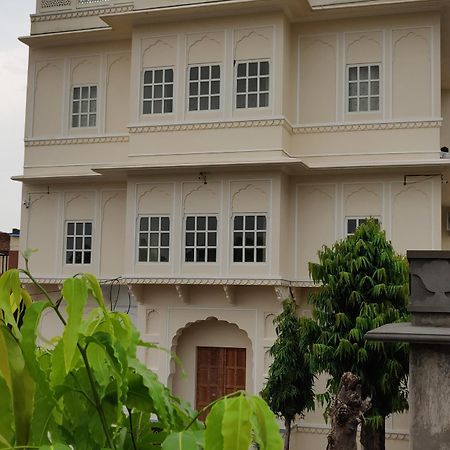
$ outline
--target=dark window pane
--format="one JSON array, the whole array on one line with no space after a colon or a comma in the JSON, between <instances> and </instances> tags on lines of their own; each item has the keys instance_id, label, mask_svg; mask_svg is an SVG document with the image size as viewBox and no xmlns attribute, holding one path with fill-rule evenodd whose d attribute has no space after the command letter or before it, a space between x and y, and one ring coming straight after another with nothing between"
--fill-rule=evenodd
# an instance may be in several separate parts
<instances>
[{"instance_id":1,"label":"dark window pane","mask_svg":"<svg viewBox=\"0 0 450 450\"><path fill-rule=\"evenodd\" d=\"M91 113L95 113L96 111L96 100L91 100L89 103L89 112Z\"/></svg>"},{"instance_id":2,"label":"dark window pane","mask_svg":"<svg viewBox=\"0 0 450 450\"><path fill-rule=\"evenodd\" d=\"M72 127L79 127L79 117L77 116L73 116L72 119Z\"/></svg>"},{"instance_id":3,"label":"dark window pane","mask_svg":"<svg viewBox=\"0 0 450 450\"><path fill-rule=\"evenodd\" d=\"M162 100L155 100L153 104L153 112L156 113L162 113Z\"/></svg>"},{"instance_id":4,"label":"dark window pane","mask_svg":"<svg viewBox=\"0 0 450 450\"><path fill-rule=\"evenodd\" d=\"M144 82L145 84L149 84L152 83L153 79L153 71L145 71L144 74Z\"/></svg>"},{"instance_id":5,"label":"dark window pane","mask_svg":"<svg viewBox=\"0 0 450 450\"><path fill-rule=\"evenodd\" d=\"M243 216L235 216L234 219L234 229L237 230L242 230L243 228Z\"/></svg>"},{"instance_id":6,"label":"dark window pane","mask_svg":"<svg viewBox=\"0 0 450 450\"><path fill-rule=\"evenodd\" d=\"M363 66L359 68L359 79L362 80L367 80L368 78L368 66Z\"/></svg>"},{"instance_id":7,"label":"dark window pane","mask_svg":"<svg viewBox=\"0 0 450 450\"><path fill-rule=\"evenodd\" d=\"M248 246L252 246L256 243L254 241L254 237L255 237L253 232L246 232L245 235L245 245Z\"/></svg>"},{"instance_id":8,"label":"dark window pane","mask_svg":"<svg viewBox=\"0 0 450 450\"><path fill-rule=\"evenodd\" d=\"M216 79L220 78L220 66L218 65L214 65L213 67L212 65L212 70L211 77L212 79Z\"/></svg>"},{"instance_id":9,"label":"dark window pane","mask_svg":"<svg viewBox=\"0 0 450 450\"><path fill-rule=\"evenodd\" d=\"M260 77L259 84L259 90L262 91L268 91L269 89L269 78L265 77L261 78Z\"/></svg>"},{"instance_id":10,"label":"dark window pane","mask_svg":"<svg viewBox=\"0 0 450 450\"><path fill-rule=\"evenodd\" d=\"M246 106L246 96L244 95L237 95L236 102L236 107L239 108L245 108Z\"/></svg>"},{"instance_id":11,"label":"dark window pane","mask_svg":"<svg viewBox=\"0 0 450 450\"><path fill-rule=\"evenodd\" d=\"M349 79L350 81L354 81L357 80L357 71L358 71L357 67L351 67L349 70Z\"/></svg>"},{"instance_id":12,"label":"dark window pane","mask_svg":"<svg viewBox=\"0 0 450 450\"><path fill-rule=\"evenodd\" d=\"M76 234L78 235L82 235L83 233L83 223L76 223Z\"/></svg>"},{"instance_id":13,"label":"dark window pane","mask_svg":"<svg viewBox=\"0 0 450 450\"><path fill-rule=\"evenodd\" d=\"M173 82L173 69L166 69L165 72L165 82Z\"/></svg>"},{"instance_id":14,"label":"dark window pane","mask_svg":"<svg viewBox=\"0 0 450 450\"><path fill-rule=\"evenodd\" d=\"M257 91L257 87L258 79L256 78L250 78L248 81L248 90L249 92L253 92Z\"/></svg>"},{"instance_id":15,"label":"dark window pane","mask_svg":"<svg viewBox=\"0 0 450 450\"><path fill-rule=\"evenodd\" d=\"M379 66L371 66L370 69L371 78L374 79L379 79Z\"/></svg>"},{"instance_id":16,"label":"dark window pane","mask_svg":"<svg viewBox=\"0 0 450 450\"><path fill-rule=\"evenodd\" d=\"M81 102L81 112L83 113L87 113L88 111L88 106L89 102L86 100Z\"/></svg>"},{"instance_id":17,"label":"dark window pane","mask_svg":"<svg viewBox=\"0 0 450 450\"><path fill-rule=\"evenodd\" d=\"M148 260L148 250L144 248L140 248L139 250L139 254L138 258L139 262L147 262Z\"/></svg>"},{"instance_id":18,"label":"dark window pane","mask_svg":"<svg viewBox=\"0 0 450 450\"><path fill-rule=\"evenodd\" d=\"M170 246L169 245L169 233L161 233L161 246L166 247Z\"/></svg>"},{"instance_id":19,"label":"dark window pane","mask_svg":"<svg viewBox=\"0 0 450 450\"><path fill-rule=\"evenodd\" d=\"M150 248L149 251L149 261L152 262L159 262L158 255L158 249L154 248Z\"/></svg>"},{"instance_id":20,"label":"dark window pane","mask_svg":"<svg viewBox=\"0 0 450 450\"><path fill-rule=\"evenodd\" d=\"M171 84L169 84L164 86L164 96L167 97L172 97L173 95L173 85Z\"/></svg>"},{"instance_id":21,"label":"dark window pane","mask_svg":"<svg viewBox=\"0 0 450 450\"><path fill-rule=\"evenodd\" d=\"M169 217L162 217L161 220L161 231L169 231L170 224L170 220Z\"/></svg>"},{"instance_id":22,"label":"dark window pane","mask_svg":"<svg viewBox=\"0 0 450 450\"><path fill-rule=\"evenodd\" d=\"M218 96L215 96L211 97L211 109L214 110L218 110L220 107L220 97Z\"/></svg>"},{"instance_id":23,"label":"dark window pane","mask_svg":"<svg viewBox=\"0 0 450 450\"><path fill-rule=\"evenodd\" d=\"M208 230L217 230L217 218L213 216L209 216L211 217L208 217Z\"/></svg>"},{"instance_id":24,"label":"dark window pane","mask_svg":"<svg viewBox=\"0 0 450 450\"><path fill-rule=\"evenodd\" d=\"M75 252L75 264L82 264L82 253L81 251L79 252Z\"/></svg>"},{"instance_id":25,"label":"dark window pane","mask_svg":"<svg viewBox=\"0 0 450 450\"><path fill-rule=\"evenodd\" d=\"M211 94L219 94L220 92L220 81L212 81L211 84Z\"/></svg>"},{"instance_id":26,"label":"dark window pane","mask_svg":"<svg viewBox=\"0 0 450 450\"><path fill-rule=\"evenodd\" d=\"M347 224L347 232L348 234L352 234L354 233L356 229L357 223L356 219L348 219Z\"/></svg>"},{"instance_id":27,"label":"dark window pane","mask_svg":"<svg viewBox=\"0 0 450 450\"><path fill-rule=\"evenodd\" d=\"M80 99L80 89L81 88L78 87L74 88L73 93L73 98L76 99Z\"/></svg>"},{"instance_id":28,"label":"dark window pane","mask_svg":"<svg viewBox=\"0 0 450 450\"><path fill-rule=\"evenodd\" d=\"M200 77L202 80L206 80L210 78L209 77L210 67L208 66L202 66L200 69Z\"/></svg>"},{"instance_id":29,"label":"dark window pane","mask_svg":"<svg viewBox=\"0 0 450 450\"><path fill-rule=\"evenodd\" d=\"M147 86L145 87L144 88L144 99L151 99L152 97L152 88L151 86Z\"/></svg>"},{"instance_id":30,"label":"dark window pane","mask_svg":"<svg viewBox=\"0 0 450 450\"><path fill-rule=\"evenodd\" d=\"M165 113L169 113L173 112L173 100L165 100L164 103L164 111Z\"/></svg>"},{"instance_id":31,"label":"dark window pane","mask_svg":"<svg viewBox=\"0 0 450 450\"><path fill-rule=\"evenodd\" d=\"M73 253L71 252L66 252L66 264L73 264Z\"/></svg>"},{"instance_id":32,"label":"dark window pane","mask_svg":"<svg viewBox=\"0 0 450 450\"><path fill-rule=\"evenodd\" d=\"M370 110L373 111L378 111L379 109L379 97L372 97L370 100Z\"/></svg>"},{"instance_id":33,"label":"dark window pane","mask_svg":"<svg viewBox=\"0 0 450 450\"><path fill-rule=\"evenodd\" d=\"M203 232L199 232L201 233L197 233L196 240L196 245L199 246L205 246L206 244L206 234Z\"/></svg>"},{"instance_id":34,"label":"dark window pane","mask_svg":"<svg viewBox=\"0 0 450 450\"><path fill-rule=\"evenodd\" d=\"M69 235L73 235L74 233L74 224L73 222L69 222L67 225L67 234Z\"/></svg>"},{"instance_id":35,"label":"dark window pane","mask_svg":"<svg viewBox=\"0 0 450 450\"><path fill-rule=\"evenodd\" d=\"M243 233L239 232L235 232L234 235L234 246L242 246L243 244Z\"/></svg>"},{"instance_id":36,"label":"dark window pane","mask_svg":"<svg viewBox=\"0 0 450 450\"><path fill-rule=\"evenodd\" d=\"M84 244L84 248L87 250L91 250L92 248L92 238L88 237L86 239L85 237Z\"/></svg>"},{"instance_id":37,"label":"dark window pane","mask_svg":"<svg viewBox=\"0 0 450 450\"><path fill-rule=\"evenodd\" d=\"M243 254L242 249L234 249L233 252L233 262L242 262L242 258Z\"/></svg>"},{"instance_id":38,"label":"dark window pane","mask_svg":"<svg viewBox=\"0 0 450 450\"><path fill-rule=\"evenodd\" d=\"M164 248L160 250L160 261L163 262L169 262L169 250L168 248Z\"/></svg>"},{"instance_id":39,"label":"dark window pane","mask_svg":"<svg viewBox=\"0 0 450 450\"><path fill-rule=\"evenodd\" d=\"M258 103L258 95L256 94L249 94L248 97L248 105L246 105L250 108L253 108L258 106L257 101Z\"/></svg>"},{"instance_id":40,"label":"dark window pane","mask_svg":"<svg viewBox=\"0 0 450 450\"><path fill-rule=\"evenodd\" d=\"M265 262L266 258L265 256L266 250L263 248L260 248L256 249L256 262Z\"/></svg>"},{"instance_id":41,"label":"dark window pane","mask_svg":"<svg viewBox=\"0 0 450 450\"><path fill-rule=\"evenodd\" d=\"M196 98L190 98L189 101L189 111L197 111L198 109L198 99Z\"/></svg>"},{"instance_id":42,"label":"dark window pane","mask_svg":"<svg viewBox=\"0 0 450 450\"><path fill-rule=\"evenodd\" d=\"M140 233L139 238L139 246L148 246L148 234L146 233Z\"/></svg>"},{"instance_id":43,"label":"dark window pane","mask_svg":"<svg viewBox=\"0 0 450 450\"><path fill-rule=\"evenodd\" d=\"M207 97L201 97L200 100L200 110L208 110L209 108L209 98Z\"/></svg>"},{"instance_id":44,"label":"dark window pane","mask_svg":"<svg viewBox=\"0 0 450 450\"><path fill-rule=\"evenodd\" d=\"M153 217L151 218L150 219L150 230L153 231L159 231L159 218L157 217Z\"/></svg>"},{"instance_id":45,"label":"dark window pane","mask_svg":"<svg viewBox=\"0 0 450 450\"><path fill-rule=\"evenodd\" d=\"M198 95L198 89L199 85L196 81L195 83L190 83L189 86L189 93L191 96L196 95Z\"/></svg>"},{"instance_id":46,"label":"dark window pane","mask_svg":"<svg viewBox=\"0 0 450 450\"><path fill-rule=\"evenodd\" d=\"M268 75L269 73L269 63L268 61L264 61L260 63L260 74L263 75Z\"/></svg>"},{"instance_id":47,"label":"dark window pane","mask_svg":"<svg viewBox=\"0 0 450 450\"><path fill-rule=\"evenodd\" d=\"M265 246L266 244L266 233L264 232L258 232L257 235L257 240L256 244L259 246Z\"/></svg>"},{"instance_id":48,"label":"dark window pane","mask_svg":"<svg viewBox=\"0 0 450 450\"><path fill-rule=\"evenodd\" d=\"M89 126L91 127L95 127L96 125L96 116L95 114L93 115L89 115Z\"/></svg>"},{"instance_id":49,"label":"dark window pane","mask_svg":"<svg viewBox=\"0 0 450 450\"><path fill-rule=\"evenodd\" d=\"M83 248L83 238L81 237L76 237L75 240L75 249L80 250L84 249Z\"/></svg>"},{"instance_id":50,"label":"dark window pane","mask_svg":"<svg viewBox=\"0 0 450 450\"><path fill-rule=\"evenodd\" d=\"M87 127L88 123L88 116L86 115L81 115L80 118L80 126L83 127Z\"/></svg>"},{"instance_id":51,"label":"dark window pane","mask_svg":"<svg viewBox=\"0 0 450 450\"><path fill-rule=\"evenodd\" d=\"M237 93L246 92L246 79L240 79L238 80L237 81Z\"/></svg>"},{"instance_id":52,"label":"dark window pane","mask_svg":"<svg viewBox=\"0 0 450 450\"><path fill-rule=\"evenodd\" d=\"M149 219L146 217L142 217L140 220L140 231L147 231L149 228Z\"/></svg>"},{"instance_id":53,"label":"dark window pane","mask_svg":"<svg viewBox=\"0 0 450 450\"><path fill-rule=\"evenodd\" d=\"M198 80L198 67L191 67L190 70L190 80Z\"/></svg>"},{"instance_id":54,"label":"dark window pane","mask_svg":"<svg viewBox=\"0 0 450 450\"><path fill-rule=\"evenodd\" d=\"M242 77L246 76L246 63L239 63L237 69L237 75L238 77Z\"/></svg>"},{"instance_id":55,"label":"dark window pane","mask_svg":"<svg viewBox=\"0 0 450 450\"><path fill-rule=\"evenodd\" d=\"M186 246L194 246L194 233L186 233Z\"/></svg>"},{"instance_id":56,"label":"dark window pane","mask_svg":"<svg viewBox=\"0 0 450 450\"><path fill-rule=\"evenodd\" d=\"M208 246L216 246L217 244L217 233L215 232L209 232L208 235L208 243L207 241Z\"/></svg>"},{"instance_id":57,"label":"dark window pane","mask_svg":"<svg viewBox=\"0 0 450 450\"><path fill-rule=\"evenodd\" d=\"M216 262L216 249L208 249L207 252L207 261L210 262Z\"/></svg>"},{"instance_id":58,"label":"dark window pane","mask_svg":"<svg viewBox=\"0 0 450 450\"><path fill-rule=\"evenodd\" d=\"M256 76L258 73L258 63L256 62L252 62L250 63L249 64L249 70L248 75L251 76Z\"/></svg>"},{"instance_id":59,"label":"dark window pane","mask_svg":"<svg viewBox=\"0 0 450 450\"><path fill-rule=\"evenodd\" d=\"M188 262L193 262L194 260L194 250L192 249L186 249L185 252L185 261Z\"/></svg>"},{"instance_id":60,"label":"dark window pane","mask_svg":"<svg viewBox=\"0 0 450 450\"><path fill-rule=\"evenodd\" d=\"M266 228L266 216L257 216L257 229L260 230L265 230Z\"/></svg>"},{"instance_id":61,"label":"dark window pane","mask_svg":"<svg viewBox=\"0 0 450 450\"><path fill-rule=\"evenodd\" d=\"M194 230L195 228L195 217L191 216L188 216L186 219L186 230Z\"/></svg>"},{"instance_id":62,"label":"dark window pane","mask_svg":"<svg viewBox=\"0 0 450 450\"><path fill-rule=\"evenodd\" d=\"M91 262L91 252L89 251L84 253L84 264L90 264Z\"/></svg>"},{"instance_id":63,"label":"dark window pane","mask_svg":"<svg viewBox=\"0 0 450 450\"><path fill-rule=\"evenodd\" d=\"M87 99L89 96L89 87L82 87L81 90L81 98L83 99Z\"/></svg>"},{"instance_id":64,"label":"dark window pane","mask_svg":"<svg viewBox=\"0 0 450 450\"><path fill-rule=\"evenodd\" d=\"M368 98L366 97L364 97L359 99L359 110L364 112L367 111L368 111Z\"/></svg>"},{"instance_id":65,"label":"dark window pane","mask_svg":"<svg viewBox=\"0 0 450 450\"><path fill-rule=\"evenodd\" d=\"M349 99L349 112L356 112L357 110L357 99L355 98L351 98L353 99Z\"/></svg>"},{"instance_id":66,"label":"dark window pane","mask_svg":"<svg viewBox=\"0 0 450 450\"><path fill-rule=\"evenodd\" d=\"M157 83L162 83L163 79L163 70L156 70L154 74L154 82Z\"/></svg>"},{"instance_id":67,"label":"dark window pane","mask_svg":"<svg viewBox=\"0 0 450 450\"><path fill-rule=\"evenodd\" d=\"M255 228L255 217L253 216L246 216L245 219L245 230L254 230Z\"/></svg>"},{"instance_id":68,"label":"dark window pane","mask_svg":"<svg viewBox=\"0 0 450 450\"><path fill-rule=\"evenodd\" d=\"M200 216L198 217L197 218L197 230L205 230L206 228L206 217L204 216Z\"/></svg>"},{"instance_id":69,"label":"dark window pane","mask_svg":"<svg viewBox=\"0 0 450 450\"><path fill-rule=\"evenodd\" d=\"M254 262L254 251L256 251L252 248L246 248L245 250L245 254L244 261L247 262Z\"/></svg>"},{"instance_id":70,"label":"dark window pane","mask_svg":"<svg viewBox=\"0 0 450 450\"><path fill-rule=\"evenodd\" d=\"M265 94L260 94L259 99L259 106L262 107L267 107L269 104L269 94L267 93L263 93Z\"/></svg>"},{"instance_id":71,"label":"dark window pane","mask_svg":"<svg viewBox=\"0 0 450 450\"><path fill-rule=\"evenodd\" d=\"M200 85L200 94L203 95L208 95L209 93L209 82L207 81L205 82L201 82Z\"/></svg>"},{"instance_id":72,"label":"dark window pane","mask_svg":"<svg viewBox=\"0 0 450 450\"><path fill-rule=\"evenodd\" d=\"M69 250L72 250L74 247L74 238L72 237L68 237L70 238L67 238L66 248Z\"/></svg>"},{"instance_id":73,"label":"dark window pane","mask_svg":"<svg viewBox=\"0 0 450 450\"><path fill-rule=\"evenodd\" d=\"M150 233L150 246L155 247L159 245L159 237L158 233Z\"/></svg>"},{"instance_id":74,"label":"dark window pane","mask_svg":"<svg viewBox=\"0 0 450 450\"><path fill-rule=\"evenodd\" d=\"M162 96L162 85L158 85L154 86L154 97L160 99Z\"/></svg>"},{"instance_id":75,"label":"dark window pane","mask_svg":"<svg viewBox=\"0 0 450 450\"><path fill-rule=\"evenodd\" d=\"M92 98L96 98L97 96L97 86L91 86L90 91L90 97Z\"/></svg>"},{"instance_id":76,"label":"dark window pane","mask_svg":"<svg viewBox=\"0 0 450 450\"><path fill-rule=\"evenodd\" d=\"M152 112L151 105L152 105L151 101L144 101L143 104L143 114L151 114Z\"/></svg>"},{"instance_id":77,"label":"dark window pane","mask_svg":"<svg viewBox=\"0 0 450 450\"><path fill-rule=\"evenodd\" d=\"M201 248L203 249L197 249L196 252L196 256L197 262L205 262L206 258L206 254L205 249Z\"/></svg>"},{"instance_id":78,"label":"dark window pane","mask_svg":"<svg viewBox=\"0 0 450 450\"><path fill-rule=\"evenodd\" d=\"M73 113L79 113L80 111L80 102L73 102L73 109L72 107Z\"/></svg>"}]
</instances>

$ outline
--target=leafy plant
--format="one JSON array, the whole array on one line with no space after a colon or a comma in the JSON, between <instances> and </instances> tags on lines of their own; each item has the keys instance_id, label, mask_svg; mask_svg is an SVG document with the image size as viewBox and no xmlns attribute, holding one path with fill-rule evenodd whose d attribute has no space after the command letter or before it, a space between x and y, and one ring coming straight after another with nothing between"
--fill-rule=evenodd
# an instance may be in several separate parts
<instances>
[{"instance_id":1,"label":"leafy plant","mask_svg":"<svg viewBox=\"0 0 450 450\"><path fill-rule=\"evenodd\" d=\"M408 269L406 260L395 253L391 243L386 240L385 234L373 219L358 227L354 235L336 243L330 248L325 246L319 253L319 263L309 265L310 273L314 282L323 284L321 288L310 296L315 324L310 329L319 370L327 372L331 377L328 382L328 390L321 398L329 404L332 397L337 391L342 374L349 371L361 378L362 397L370 399L372 406L366 415L366 420L362 425L361 441L366 450L384 449L385 432L384 425L387 415L407 410L408 345L400 343L383 343L364 340L365 333L384 324L408 320L407 306L408 290Z\"/></svg>"},{"instance_id":2,"label":"leafy plant","mask_svg":"<svg viewBox=\"0 0 450 450\"><path fill-rule=\"evenodd\" d=\"M296 303L292 298L283 301L283 312L275 319L277 338L269 353L274 358L269 370L267 383L262 392L262 397L266 400L273 412L284 419L286 432L285 436L284 449L289 450L291 426L297 415L302 415L305 411L314 409L314 402L315 396L313 388L315 376L311 366L309 342L305 333L305 318L299 318L296 312Z\"/></svg>"},{"instance_id":3,"label":"leafy plant","mask_svg":"<svg viewBox=\"0 0 450 450\"><path fill-rule=\"evenodd\" d=\"M185 402L173 395L137 357L137 347L155 347L140 340L139 333L126 313L108 311L106 307L99 283L93 275L85 274L65 280L60 297L54 300L27 270L21 271L30 278L45 300L33 302L28 292L22 288L18 270L7 271L0 280L0 449L83 450L101 449L106 450L219 450L224 449L247 450L251 442L258 444L260 449L280 449L282 444L275 418L263 400L240 392L214 402L205 425L197 419L201 416ZM48 309L57 315L64 326L63 335L55 339L52 346L46 348L35 343L43 315ZM84 309L90 297L94 299L97 305L84 319Z\"/></svg>"}]
</instances>

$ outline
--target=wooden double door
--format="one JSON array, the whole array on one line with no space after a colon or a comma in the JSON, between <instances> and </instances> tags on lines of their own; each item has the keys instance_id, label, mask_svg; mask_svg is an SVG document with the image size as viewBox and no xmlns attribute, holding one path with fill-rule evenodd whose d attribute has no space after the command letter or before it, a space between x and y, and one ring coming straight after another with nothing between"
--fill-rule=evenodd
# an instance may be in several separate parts
<instances>
[{"instance_id":1,"label":"wooden double door","mask_svg":"<svg viewBox=\"0 0 450 450\"><path fill-rule=\"evenodd\" d=\"M217 399L223 396L246 388L246 348L201 347L197 347L197 352L196 359L197 363L196 384L196 409L200 410Z\"/></svg>"}]
</instances>

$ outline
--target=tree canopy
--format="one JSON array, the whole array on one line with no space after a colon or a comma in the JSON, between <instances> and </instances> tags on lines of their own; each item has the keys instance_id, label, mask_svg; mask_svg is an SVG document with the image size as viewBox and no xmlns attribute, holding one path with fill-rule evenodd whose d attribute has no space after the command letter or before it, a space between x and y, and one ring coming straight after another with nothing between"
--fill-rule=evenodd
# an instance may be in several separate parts
<instances>
[{"instance_id":1,"label":"tree canopy","mask_svg":"<svg viewBox=\"0 0 450 450\"><path fill-rule=\"evenodd\" d=\"M318 290L311 294L309 300L313 308L313 325L310 324L311 338L314 342L317 369L330 374L327 390L322 399L329 403L332 395L336 393L342 374L349 371L361 379L363 398L370 398L372 406L366 415L367 425L373 428L382 428L384 433L384 418L392 413L404 411L407 407L408 345L401 343L384 343L364 340L364 335L368 331L385 324L408 320L407 306L408 292L408 269L406 259L397 254L376 221L370 220L356 229L355 234L319 251L319 262L308 265L313 282L322 285Z\"/></svg>"}]
</instances>

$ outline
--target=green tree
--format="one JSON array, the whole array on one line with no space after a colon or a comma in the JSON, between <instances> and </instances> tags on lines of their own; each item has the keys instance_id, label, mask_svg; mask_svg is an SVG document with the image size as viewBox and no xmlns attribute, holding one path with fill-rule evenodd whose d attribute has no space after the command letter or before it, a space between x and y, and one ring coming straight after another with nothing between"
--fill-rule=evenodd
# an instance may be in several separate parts
<instances>
[{"instance_id":1,"label":"green tree","mask_svg":"<svg viewBox=\"0 0 450 450\"><path fill-rule=\"evenodd\" d=\"M343 372L351 372L361 378L362 398L370 398L371 406L362 425L361 442L366 450L381 450L385 448L385 418L393 413L407 410L408 348L406 344L371 342L364 339L365 332L385 324L407 320L408 278L408 268L405 258L397 255L376 221L372 219L359 227L353 235L319 251L319 263L310 263L309 268L313 281L322 285L317 291L311 294L309 300L313 307L314 330L310 338L317 342L314 346L318 368L331 376L328 382L327 391L321 399L329 403L336 392Z\"/></svg>"},{"instance_id":2,"label":"green tree","mask_svg":"<svg viewBox=\"0 0 450 450\"><path fill-rule=\"evenodd\" d=\"M185 402L173 395L158 379L156 375L137 359L138 347L155 347L140 340L138 331L126 314L106 309L100 285L94 276L86 274L65 280L59 299L54 299L33 278L27 269L23 273L31 278L44 300L33 302L28 292L22 288L18 270L11 270L0 276L0 449L83 450L101 449L106 450L247 450L253 441L261 450L281 450L282 443L275 417L265 402L259 397L239 392L214 402L205 425L198 420L200 415ZM44 311L56 314L64 326L63 334L54 340L53 346L43 347L37 345L37 334ZM83 313L89 297L95 300L96 306L85 319Z\"/></svg>"},{"instance_id":3,"label":"green tree","mask_svg":"<svg viewBox=\"0 0 450 450\"><path fill-rule=\"evenodd\" d=\"M283 301L283 312L275 319L277 338L270 350L273 362L270 366L267 383L262 392L262 396L267 402L274 413L285 420L285 440L284 449L289 450L291 426L297 415L302 415L306 410L313 410L315 397L313 387L315 376L311 369L310 352L304 325L305 319L297 315L295 301L291 298Z\"/></svg>"}]
</instances>

